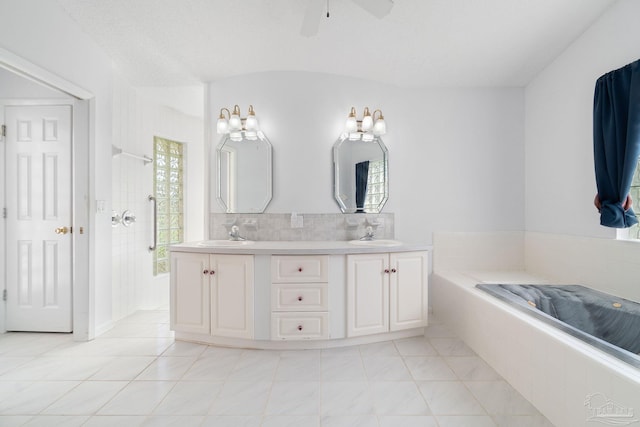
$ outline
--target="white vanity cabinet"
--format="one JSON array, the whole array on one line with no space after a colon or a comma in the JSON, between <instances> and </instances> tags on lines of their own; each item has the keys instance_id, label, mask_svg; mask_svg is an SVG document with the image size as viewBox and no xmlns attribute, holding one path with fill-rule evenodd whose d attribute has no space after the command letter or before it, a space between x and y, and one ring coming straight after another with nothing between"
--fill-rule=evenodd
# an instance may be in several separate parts
<instances>
[{"instance_id":1,"label":"white vanity cabinet","mask_svg":"<svg viewBox=\"0 0 640 427\"><path fill-rule=\"evenodd\" d=\"M329 338L328 307L328 255L297 255L293 256L271 256L271 340L304 340L325 339Z\"/></svg>"},{"instance_id":2,"label":"white vanity cabinet","mask_svg":"<svg viewBox=\"0 0 640 427\"><path fill-rule=\"evenodd\" d=\"M254 329L254 263L252 255L233 255L171 252L171 329L177 332L208 334L214 336L253 339Z\"/></svg>"},{"instance_id":3,"label":"white vanity cabinet","mask_svg":"<svg viewBox=\"0 0 640 427\"><path fill-rule=\"evenodd\" d=\"M428 291L428 253L424 251L410 252L379 253L347 255L347 337L351 337L423 327L427 325Z\"/></svg>"}]
</instances>

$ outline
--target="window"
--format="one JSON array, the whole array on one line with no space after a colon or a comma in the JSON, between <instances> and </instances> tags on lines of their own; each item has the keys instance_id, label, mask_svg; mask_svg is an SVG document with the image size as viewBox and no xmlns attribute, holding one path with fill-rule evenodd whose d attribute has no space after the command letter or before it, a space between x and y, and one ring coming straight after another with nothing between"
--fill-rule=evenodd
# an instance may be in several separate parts
<instances>
[{"instance_id":1,"label":"window","mask_svg":"<svg viewBox=\"0 0 640 427\"><path fill-rule=\"evenodd\" d=\"M632 182L630 190L630 194L633 200L633 209L639 221L640 221L640 161L636 168ZM628 229L628 239L640 239L640 224L636 224Z\"/></svg>"},{"instance_id":2,"label":"window","mask_svg":"<svg viewBox=\"0 0 640 427\"><path fill-rule=\"evenodd\" d=\"M378 161L370 161L369 164L367 180L367 190L365 198L364 207L364 212L377 212L385 194L385 176L384 163L383 159Z\"/></svg>"},{"instance_id":3,"label":"window","mask_svg":"<svg viewBox=\"0 0 640 427\"><path fill-rule=\"evenodd\" d=\"M154 275L168 273L170 268L168 253L168 246L172 244L181 243L184 237L183 222L183 144L173 141L158 137L154 137L154 191L157 202L157 246L154 252L153 267Z\"/></svg>"}]
</instances>

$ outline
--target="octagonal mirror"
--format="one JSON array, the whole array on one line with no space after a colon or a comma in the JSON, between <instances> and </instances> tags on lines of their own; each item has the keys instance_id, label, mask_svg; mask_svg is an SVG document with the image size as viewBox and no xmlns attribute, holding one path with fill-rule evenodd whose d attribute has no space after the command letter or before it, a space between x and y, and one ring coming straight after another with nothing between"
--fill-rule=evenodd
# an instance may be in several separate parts
<instances>
[{"instance_id":1,"label":"octagonal mirror","mask_svg":"<svg viewBox=\"0 0 640 427\"><path fill-rule=\"evenodd\" d=\"M243 131L224 135L216 148L217 168L217 200L225 210L226 213L262 213L272 199L272 145L262 132L253 133L250 137Z\"/></svg>"},{"instance_id":2,"label":"octagonal mirror","mask_svg":"<svg viewBox=\"0 0 640 427\"><path fill-rule=\"evenodd\" d=\"M362 140L359 135L357 139L352 135L343 134L336 142L333 147L334 181L334 197L343 213L380 213L388 198L388 150L379 136L375 136L369 140Z\"/></svg>"}]
</instances>

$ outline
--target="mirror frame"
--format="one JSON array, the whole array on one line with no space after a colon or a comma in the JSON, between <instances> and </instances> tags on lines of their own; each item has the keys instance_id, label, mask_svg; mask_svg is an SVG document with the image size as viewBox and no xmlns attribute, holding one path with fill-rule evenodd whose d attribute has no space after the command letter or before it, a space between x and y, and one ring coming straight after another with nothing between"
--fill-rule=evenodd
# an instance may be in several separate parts
<instances>
[{"instance_id":1,"label":"mirror frame","mask_svg":"<svg viewBox=\"0 0 640 427\"><path fill-rule=\"evenodd\" d=\"M389 177L388 154L388 150L382 140L379 136L375 136L373 141L367 142L360 140L355 140L349 139L349 134L342 134L333 145L333 165L334 169L333 190L334 198L340 207L342 213L381 213L383 208L387 201L389 196ZM368 211L358 212L357 206L354 208L348 207L340 195L340 190L339 186L340 178L339 155L339 150L342 145L349 142L358 143L377 144L381 150L384 164L384 196L378 205L376 211L370 210Z\"/></svg>"},{"instance_id":2,"label":"mirror frame","mask_svg":"<svg viewBox=\"0 0 640 427\"><path fill-rule=\"evenodd\" d=\"M222 176L222 170L221 166L222 160L221 151L225 144L232 141L229 134L224 134L215 149L216 157L217 179L216 198L218 202L223 208L226 213L239 213L248 214L263 213L271 201L273 194L273 157L272 153L273 149L271 143L262 131L257 131L257 140L264 144L268 147L267 158L268 167L269 171L266 184L267 186L267 191L265 195L265 199L257 206L251 210L232 210L223 199L221 190ZM256 142L254 140L250 140L246 138L244 130L242 133L242 141Z\"/></svg>"}]
</instances>

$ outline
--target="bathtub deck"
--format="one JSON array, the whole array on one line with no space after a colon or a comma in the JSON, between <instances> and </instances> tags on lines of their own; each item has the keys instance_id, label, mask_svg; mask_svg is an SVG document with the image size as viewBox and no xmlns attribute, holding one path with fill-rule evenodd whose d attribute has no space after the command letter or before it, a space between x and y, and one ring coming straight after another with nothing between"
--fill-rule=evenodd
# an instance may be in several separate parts
<instances>
[{"instance_id":1,"label":"bathtub deck","mask_svg":"<svg viewBox=\"0 0 640 427\"><path fill-rule=\"evenodd\" d=\"M541 283L548 283L546 279L521 271L439 271L434 273L431 282L431 299L435 316L440 319L449 327L553 423L559 426L593 425L593 421L604 421L594 414L604 415L595 408L600 404L594 396L602 396L621 408L640 413L640 369L635 368L539 320L525 314L475 287L476 283Z\"/></svg>"}]
</instances>

